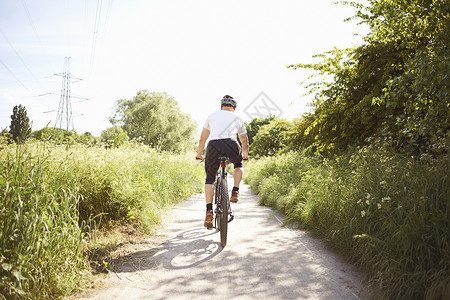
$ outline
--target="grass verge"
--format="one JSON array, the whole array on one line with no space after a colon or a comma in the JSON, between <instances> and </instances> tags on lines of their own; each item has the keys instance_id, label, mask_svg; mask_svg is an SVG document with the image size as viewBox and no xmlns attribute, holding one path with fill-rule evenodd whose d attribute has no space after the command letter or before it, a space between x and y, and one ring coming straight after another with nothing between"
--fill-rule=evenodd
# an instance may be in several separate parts
<instances>
[{"instance_id":1,"label":"grass verge","mask_svg":"<svg viewBox=\"0 0 450 300\"><path fill-rule=\"evenodd\" d=\"M276 157L264 158L248 163L245 179L259 196L262 204L274 207L287 214L287 220L303 223L329 241L332 246L350 255L353 260L369 274L369 281L374 291L373 297L379 299L450 299L450 233L449 154L444 155L436 159L426 155L419 157L402 157L391 152L373 147L367 147L347 156L342 156L332 160L315 157L307 157L296 152Z\"/></svg>"},{"instance_id":2,"label":"grass verge","mask_svg":"<svg viewBox=\"0 0 450 300\"><path fill-rule=\"evenodd\" d=\"M192 160L193 155L183 154L178 155L159 153L148 147L137 144L130 144L117 149L109 149L79 145L65 146L33 141L22 145L0 145L0 190L2 197L0 211L0 298L15 298L28 299L57 298L68 294L81 284L89 270L89 265L86 261L92 253L92 234L94 229L105 228L105 225L123 222L142 232L151 233L156 224L160 222L161 215L164 210L188 196L202 189L203 169Z\"/></svg>"}]
</instances>

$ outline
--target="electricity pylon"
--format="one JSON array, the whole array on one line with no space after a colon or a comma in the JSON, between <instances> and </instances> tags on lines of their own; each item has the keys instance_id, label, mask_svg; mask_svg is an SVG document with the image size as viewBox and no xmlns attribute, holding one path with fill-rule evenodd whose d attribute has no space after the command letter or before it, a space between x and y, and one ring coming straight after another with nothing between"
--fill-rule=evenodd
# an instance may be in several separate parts
<instances>
[{"instance_id":1,"label":"electricity pylon","mask_svg":"<svg viewBox=\"0 0 450 300\"><path fill-rule=\"evenodd\" d=\"M63 77L62 83L59 106L58 108L57 115L54 128L66 129L67 131L75 129L74 128L72 110L71 102L70 87L71 80L70 67L70 57L65 57L64 68L64 72L59 74L54 74Z\"/></svg>"}]
</instances>

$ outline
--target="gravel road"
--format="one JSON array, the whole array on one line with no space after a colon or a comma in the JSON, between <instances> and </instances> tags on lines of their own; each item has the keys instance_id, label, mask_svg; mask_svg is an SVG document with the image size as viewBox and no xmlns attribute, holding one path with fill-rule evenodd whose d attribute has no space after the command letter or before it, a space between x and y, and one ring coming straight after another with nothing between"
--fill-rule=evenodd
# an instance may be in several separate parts
<instances>
[{"instance_id":1,"label":"gravel road","mask_svg":"<svg viewBox=\"0 0 450 300\"><path fill-rule=\"evenodd\" d=\"M92 291L89 295L79 299L330 299L363 299L364 291L362 283L362 274L340 256L326 248L322 240L314 238L306 231L281 226L281 217L269 208L257 205L258 197L244 183L241 187L240 202L232 205L236 217L229 225L228 245L223 249L220 244L220 236L216 230L207 230L203 225L205 210L204 195L200 194L193 196L171 210L164 226L158 234L159 242L145 244L137 248L135 252L121 258L120 263L115 264L112 272L108 275L106 287L100 290Z\"/></svg>"}]
</instances>

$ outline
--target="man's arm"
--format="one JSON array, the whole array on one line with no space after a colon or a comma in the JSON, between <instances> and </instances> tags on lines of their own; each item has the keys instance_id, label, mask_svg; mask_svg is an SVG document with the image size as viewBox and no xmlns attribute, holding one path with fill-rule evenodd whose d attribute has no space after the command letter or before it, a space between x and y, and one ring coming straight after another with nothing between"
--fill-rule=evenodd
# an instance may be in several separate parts
<instances>
[{"instance_id":1,"label":"man's arm","mask_svg":"<svg viewBox=\"0 0 450 300\"><path fill-rule=\"evenodd\" d=\"M202 154L205 147L206 140L207 140L210 134L210 130L203 128L200 138L198 146L198 149L196 158L199 159L204 160L204 158Z\"/></svg>"},{"instance_id":2,"label":"man's arm","mask_svg":"<svg viewBox=\"0 0 450 300\"><path fill-rule=\"evenodd\" d=\"M243 157L244 160L247 160L248 158L249 147L248 138L247 134L246 133L244 134L239 135L239 139L241 143L242 147Z\"/></svg>"}]
</instances>

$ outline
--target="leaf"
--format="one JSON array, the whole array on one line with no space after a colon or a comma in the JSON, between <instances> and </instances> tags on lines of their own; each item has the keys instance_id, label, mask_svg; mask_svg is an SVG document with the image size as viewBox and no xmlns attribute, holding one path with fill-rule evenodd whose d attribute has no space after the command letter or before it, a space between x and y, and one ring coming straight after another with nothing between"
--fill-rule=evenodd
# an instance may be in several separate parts
<instances>
[{"instance_id":1,"label":"leaf","mask_svg":"<svg viewBox=\"0 0 450 300\"><path fill-rule=\"evenodd\" d=\"M2 263L1 265L3 270L4 270L8 272L12 270L13 269L13 265L8 263Z\"/></svg>"}]
</instances>

